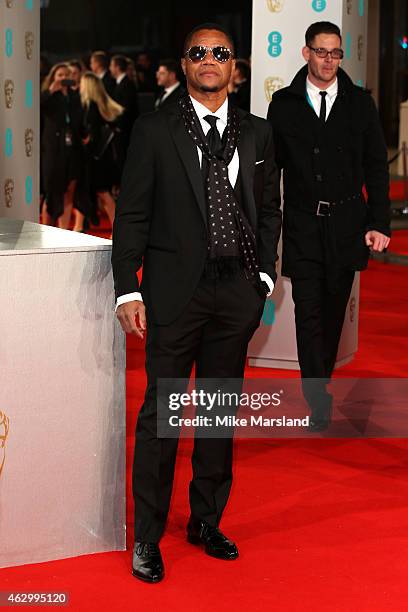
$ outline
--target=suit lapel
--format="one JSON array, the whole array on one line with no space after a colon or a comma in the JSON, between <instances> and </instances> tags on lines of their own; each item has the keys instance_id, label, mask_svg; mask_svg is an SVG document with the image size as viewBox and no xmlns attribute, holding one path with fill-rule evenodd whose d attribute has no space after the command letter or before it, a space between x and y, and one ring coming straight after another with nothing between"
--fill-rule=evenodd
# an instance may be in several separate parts
<instances>
[{"instance_id":1,"label":"suit lapel","mask_svg":"<svg viewBox=\"0 0 408 612\"><path fill-rule=\"evenodd\" d=\"M238 145L239 163L242 182L243 202L245 206L251 226L255 228L257 224L256 216L256 207L253 189L256 155L256 143L254 130L250 122L248 113L239 112L240 116L240 135Z\"/></svg>"},{"instance_id":2,"label":"suit lapel","mask_svg":"<svg viewBox=\"0 0 408 612\"><path fill-rule=\"evenodd\" d=\"M205 224L207 227L207 208L204 193L203 181L197 152L197 148L193 141L186 131L184 123L180 114L176 112L168 115L169 120L170 132L185 168L192 187Z\"/></svg>"}]
</instances>

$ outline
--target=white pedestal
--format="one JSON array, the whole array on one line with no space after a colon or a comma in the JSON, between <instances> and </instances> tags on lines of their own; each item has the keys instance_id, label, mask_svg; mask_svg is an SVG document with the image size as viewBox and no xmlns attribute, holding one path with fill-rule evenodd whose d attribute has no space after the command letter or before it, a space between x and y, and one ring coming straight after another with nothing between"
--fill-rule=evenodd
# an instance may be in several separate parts
<instances>
[{"instance_id":1,"label":"white pedestal","mask_svg":"<svg viewBox=\"0 0 408 612\"><path fill-rule=\"evenodd\" d=\"M114 297L110 263L111 241L3 217L0 221L0 264L1 270L0 303L0 353L1 357L0 392L0 567L52 560L90 553L125 549L125 340L113 313Z\"/></svg>"},{"instance_id":2,"label":"white pedestal","mask_svg":"<svg viewBox=\"0 0 408 612\"><path fill-rule=\"evenodd\" d=\"M399 149L401 149L404 141L408 149L408 100L400 104L399 142ZM403 176L404 172L403 162L403 158L402 153L398 159L398 175ZM407 163L408 165L408 158Z\"/></svg>"},{"instance_id":3,"label":"white pedestal","mask_svg":"<svg viewBox=\"0 0 408 612\"><path fill-rule=\"evenodd\" d=\"M274 293L267 301L260 326L250 342L248 350L249 364L253 366L289 369L299 369L297 354L294 312L294 306L291 294L291 283L289 279L283 277L279 277ZM359 298L359 274L356 275L347 309L335 367L343 365L351 361L358 347L358 320Z\"/></svg>"}]
</instances>

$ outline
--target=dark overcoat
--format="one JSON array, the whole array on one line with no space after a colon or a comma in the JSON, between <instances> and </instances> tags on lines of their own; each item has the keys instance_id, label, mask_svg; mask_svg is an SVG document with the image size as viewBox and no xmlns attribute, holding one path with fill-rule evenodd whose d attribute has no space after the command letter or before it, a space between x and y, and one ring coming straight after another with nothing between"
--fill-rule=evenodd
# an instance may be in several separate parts
<instances>
[{"instance_id":1,"label":"dark overcoat","mask_svg":"<svg viewBox=\"0 0 408 612\"><path fill-rule=\"evenodd\" d=\"M367 265L369 251L365 244L365 233L369 230L376 230L390 236L389 178L386 147L375 104L369 92L355 85L341 68L338 72L338 94L325 124L321 124L307 97L306 88L307 65L296 74L291 85L274 93L267 115L273 127L277 166L283 170L284 202L282 274L291 277L302 277L327 274L327 251L330 250L330 265L336 269L363 270ZM330 218L316 215L319 200L330 202ZM325 213L329 207L323 206Z\"/></svg>"}]
</instances>

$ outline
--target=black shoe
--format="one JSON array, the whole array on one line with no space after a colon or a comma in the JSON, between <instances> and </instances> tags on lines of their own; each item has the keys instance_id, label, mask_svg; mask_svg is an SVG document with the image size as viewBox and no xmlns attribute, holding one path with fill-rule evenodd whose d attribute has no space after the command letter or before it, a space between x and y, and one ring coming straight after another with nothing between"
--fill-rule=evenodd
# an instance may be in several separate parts
<instances>
[{"instance_id":1,"label":"black shoe","mask_svg":"<svg viewBox=\"0 0 408 612\"><path fill-rule=\"evenodd\" d=\"M187 541L192 544L198 545L203 544L205 548L205 552L209 555L219 559L230 560L235 560L238 556L238 550L235 544L231 541L216 527L211 526L204 521L190 518L187 528Z\"/></svg>"},{"instance_id":2,"label":"black shoe","mask_svg":"<svg viewBox=\"0 0 408 612\"><path fill-rule=\"evenodd\" d=\"M308 427L308 431L313 432L319 432L327 430L330 424L330 419L316 420L310 419Z\"/></svg>"},{"instance_id":3,"label":"black shoe","mask_svg":"<svg viewBox=\"0 0 408 612\"><path fill-rule=\"evenodd\" d=\"M135 542L133 554L133 560L132 575L144 581L152 583L161 581L164 576L164 567L160 551L158 544L154 543Z\"/></svg>"},{"instance_id":4,"label":"black shoe","mask_svg":"<svg viewBox=\"0 0 408 612\"><path fill-rule=\"evenodd\" d=\"M327 409L329 410L320 411L313 413L310 418L308 429L311 432L319 432L327 430L331 422L331 415L332 417L331 409Z\"/></svg>"}]
</instances>

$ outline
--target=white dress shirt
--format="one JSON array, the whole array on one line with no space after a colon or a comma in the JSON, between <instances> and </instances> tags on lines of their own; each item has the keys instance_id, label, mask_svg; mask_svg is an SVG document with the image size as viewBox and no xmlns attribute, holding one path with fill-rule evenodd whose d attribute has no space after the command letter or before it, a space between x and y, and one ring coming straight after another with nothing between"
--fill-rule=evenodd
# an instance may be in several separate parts
<instances>
[{"instance_id":1,"label":"white dress shirt","mask_svg":"<svg viewBox=\"0 0 408 612\"><path fill-rule=\"evenodd\" d=\"M310 104L315 111L318 117L320 116L320 111L322 99L322 96L320 95L320 91L327 91L326 100L326 121L328 117L337 96L338 90L338 84L337 77L333 84L325 90L321 90L310 81L308 76L306 80L306 85L307 97Z\"/></svg>"},{"instance_id":2,"label":"white dress shirt","mask_svg":"<svg viewBox=\"0 0 408 612\"><path fill-rule=\"evenodd\" d=\"M121 73L116 79L116 83L119 85L125 77L126 75L126 73Z\"/></svg>"},{"instance_id":3,"label":"white dress shirt","mask_svg":"<svg viewBox=\"0 0 408 612\"><path fill-rule=\"evenodd\" d=\"M161 103L174 91L175 91L180 84L180 83L178 80L176 83L169 87L164 89L164 91L163 95L160 100L160 104Z\"/></svg>"},{"instance_id":4,"label":"white dress shirt","mask_svg":"<svg viewBox=\"0 0 408 612\"><path fill-rule=\"evenodd\" d=\"M199 119L205 136L210 129L210 125L204 118L205 116L212 115L218 118L216 125L221 137L221 139L227 125L228 109L228 97L220 107L214 114L206 107L190 96L195 111ZM230 183L234 187L236 183L239 171L239 157L237 147L228 167L228 174ZM138 300L142 301L142 297L140 292L133 292L135 293L125 294L117 298L115 311L121 304L131 301ZM269 291L266 296L270 296L274 288L274 283L268 274L260 271L260 279L268 284ZM202 154L201 150L197 145L197 151L200 167L202 162Z\"/></svg>"}]
</instances>

